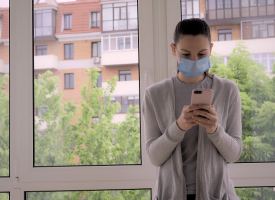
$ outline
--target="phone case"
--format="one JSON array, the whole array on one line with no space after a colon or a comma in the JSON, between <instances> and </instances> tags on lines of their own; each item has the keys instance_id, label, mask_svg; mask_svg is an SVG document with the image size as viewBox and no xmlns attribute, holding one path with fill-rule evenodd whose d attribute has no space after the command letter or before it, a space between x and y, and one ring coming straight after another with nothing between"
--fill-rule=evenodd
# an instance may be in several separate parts
<instances>
[{"instance_id":1,"label":"phone case","mask_svg":"<svg viewBox=\"0 0 275 200\"><path fill-rule=\"evenodd\" d=\"M213 90L211 89L193 89L192 92L191 101L191 105L197 105L201 104L206 105L211 105L212 99ZM200 91L203 93L199 94L196 94L195 91ZM208 112L210 112L204 109L200 109L198 110L203 110ZM203 116L202 116L202 117L206 118Z\"/></svg>"}]
</instances>

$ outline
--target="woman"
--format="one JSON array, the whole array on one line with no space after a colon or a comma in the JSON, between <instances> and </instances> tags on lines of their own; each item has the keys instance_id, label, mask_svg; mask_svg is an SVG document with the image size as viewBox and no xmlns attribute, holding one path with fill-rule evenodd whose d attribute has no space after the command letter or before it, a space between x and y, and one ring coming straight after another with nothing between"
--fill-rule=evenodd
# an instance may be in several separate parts
<instances>
[{"instance_id":1,"label":"woman","mask_svg":"<svg viewBox=\"0 0 275 200\"><path fill-rule=\"evenodd\" d=\"M196 18L182 20L177 24L174 34L174 44L170 44L173 55L177 58L178 64L178 70L177 75L154 84L146 88L142 108L145 130L146 148L147 154L152 164L159 167L158 177L156 182L154 200L189 200L193 199L200 200L240 200L235 191L233 182L230 178L226 160L232 164L238 160L243 150L242 143L241 102L238 86L235 82L224 78L221 78L209 73L210 64L209 59L213 45L211 38L209 26L203 20ZM194 106L190 106L192 90L197 88L208 89L213 89L213 94L211 106L204 105Z\"/></svg>"}]
</instances>

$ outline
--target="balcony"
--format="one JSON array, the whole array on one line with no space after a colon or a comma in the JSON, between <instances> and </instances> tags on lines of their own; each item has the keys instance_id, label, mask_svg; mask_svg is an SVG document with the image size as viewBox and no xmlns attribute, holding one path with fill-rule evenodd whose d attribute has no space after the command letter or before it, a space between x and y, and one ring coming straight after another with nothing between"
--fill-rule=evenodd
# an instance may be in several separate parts
<instances>
[{"instance_id":1,"label":"balcony","mask_svg":"<svg viewBox=\"0 0 275 200\"><path fill-rule=\"evenodd\" d=\"M131 50L115 51L102 52L101 59L101 65L106 66L124 65L133 64L138 64L138 49L134 50Z\"/></svg>"},{"instance_id":2,"label":"balcony","mask_svg":"<svg viewBox=\"0 0 275 200\"><path fill-rule=\"evenodd\" d=\"M34 70L58 70L58 57L54 55L45 55L41 56L34 56Z\"/></svg>"}]
</instances>

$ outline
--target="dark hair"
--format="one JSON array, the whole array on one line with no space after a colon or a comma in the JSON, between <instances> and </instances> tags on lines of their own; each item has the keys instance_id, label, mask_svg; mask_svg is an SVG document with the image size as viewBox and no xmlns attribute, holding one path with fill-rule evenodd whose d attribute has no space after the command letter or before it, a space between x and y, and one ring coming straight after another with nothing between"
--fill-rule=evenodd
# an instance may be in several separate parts
<instances>
[{"instance_id":1,"label":"dark hair","mask_svg":"<svg viewBox=\"0 0 275 200\"><path fill-rule=\"evenodd\" d=\"M191 18L189 19L185 19L179 22L176 27L174 33L174 40L175 48L179 41L181 36L188 35L192 35L194 36L199 35L203 35L208 38L209 42L209 46L211 46L211 36L210 29L208 25L204 20L197 18ZM211 76L215 74L209 73L209 68L206 72L206 75ZM179 72L179 70L177 70L177 75Z\"/></svg>"}]
</instances>

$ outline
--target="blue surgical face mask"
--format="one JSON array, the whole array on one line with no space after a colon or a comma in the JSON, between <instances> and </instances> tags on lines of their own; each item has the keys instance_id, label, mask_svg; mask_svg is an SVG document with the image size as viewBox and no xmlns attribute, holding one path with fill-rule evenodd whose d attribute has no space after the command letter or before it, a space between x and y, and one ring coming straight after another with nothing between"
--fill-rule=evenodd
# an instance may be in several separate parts
<instances>
[{"instance_id":1,"label":"blue surgical face mask","mask_svg":"<svg viewBox=\"0 0 275 200\"><path fill-rule=\"evenodd\" d=\"M208 69L211 67L209 59L209 56L207 56L199 60L195 61L183 58L179 56L179 58L180 62L178 66L178 70L184 75L190 78L194 78L202 74Z\"/></svg>"}]
</instances>

